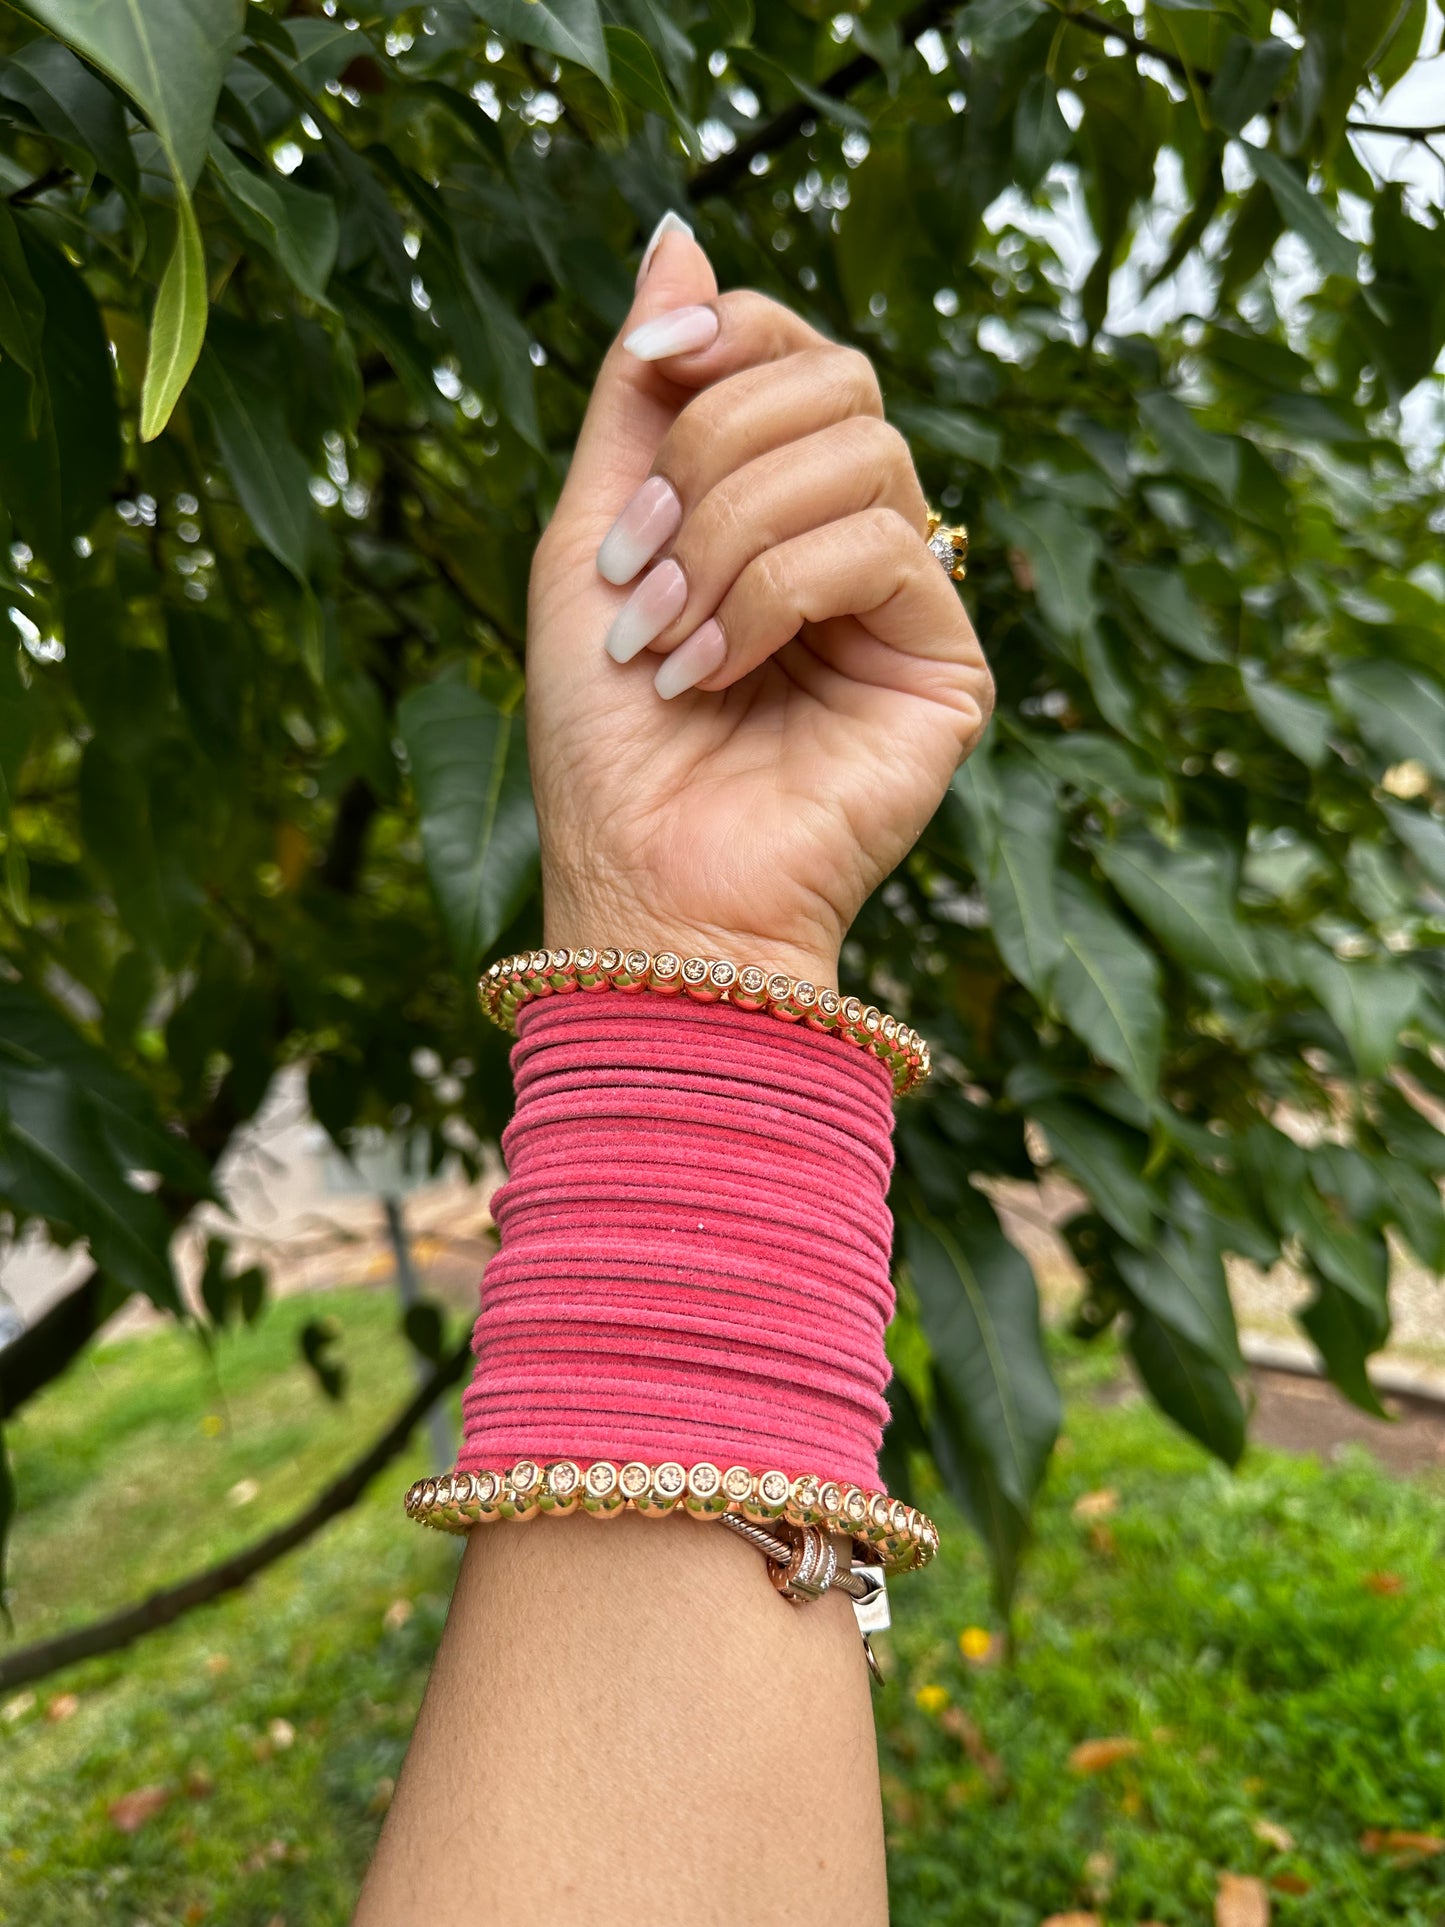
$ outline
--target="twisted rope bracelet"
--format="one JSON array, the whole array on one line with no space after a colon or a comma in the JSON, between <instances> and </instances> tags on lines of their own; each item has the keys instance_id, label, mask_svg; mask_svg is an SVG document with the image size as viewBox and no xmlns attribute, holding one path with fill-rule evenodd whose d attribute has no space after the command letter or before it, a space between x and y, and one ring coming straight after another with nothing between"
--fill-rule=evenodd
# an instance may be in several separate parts
<instances>
[{"instance_id":1,"label":"twisted rope bracelet","mask_svg":"<svg viewBox=\"0 0 1445 1927\"><path fill-rule=\"evenodd\" d=\"M630 1508L652 1518L675 1512L705 1520L730 1516L764 1528L776 1523L847 1535L894 1575L925 1566L938 1551L938 1531L931 1519L899 1499L807 1473L794 1478L777 1469L756 1474L741 1465L722 1470L707 1461L695 1465L595 1462L585 1467L572 1460L545 1462L522 1458L503 1471L457 1472L413 1484L404 1499L407 1516L436 1529L465 1534L475 1525L584 1511L603 1518Z\"/></svg>"},{"instance_id":2,"label":"twisted rope bracelet","mask_svg":"<svg viewBox=\"0 0 1445 1927\"><path fill-rule=\"evenodd\" d=\"M633 950L582 948L531 951L494 962L478 981L479 1000L486 1016L504 1031L513 1032L518 1010L538 997L582 991L652 992L664 995L682 994L703 1003L725 1003L811 1028L869 1052L888 1068L898 1098L925 1082L931 1067L929 1046L911 1027L852 996L755 965L739 966L730 961Z\"/></svg>"}]
</instances>

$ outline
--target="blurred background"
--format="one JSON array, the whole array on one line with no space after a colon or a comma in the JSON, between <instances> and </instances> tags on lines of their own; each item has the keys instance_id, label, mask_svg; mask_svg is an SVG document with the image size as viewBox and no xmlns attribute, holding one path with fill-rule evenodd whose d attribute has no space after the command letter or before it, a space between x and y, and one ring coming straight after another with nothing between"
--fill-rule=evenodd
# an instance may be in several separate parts
<instances>
[{"instance_id":1,"label":"blurred background","mask_svg":"<svg viewBox=\"0 0 1445 1927\"><path fill-rule=\"evenodd\" d=\"M145 0L17 0L0 19L0 1921L318 1927L344 1922L396 1778L454 1576L458 1545L403 1521L406 1484L449 1463L510 1089L504 1041L478 1020L477 966L538 939L536 840L522 730L525 583L600 356L626 310L641 244L668 207L692 220L725 286L758 286L869 353L934 500L972 530L968 600L999 684L998 715L915 852L865 909L843 957L847 986L907 1015L935 1047L929 1092L899 1110L891 1485L940 1517L946 1551L927 1577L897 1586L878 1713L895 1921L1067 1927L1445 1921L1445 985L1444 57L1436 2L973 0L835 11L800 0Z\"/></svg>"}]
</instances>

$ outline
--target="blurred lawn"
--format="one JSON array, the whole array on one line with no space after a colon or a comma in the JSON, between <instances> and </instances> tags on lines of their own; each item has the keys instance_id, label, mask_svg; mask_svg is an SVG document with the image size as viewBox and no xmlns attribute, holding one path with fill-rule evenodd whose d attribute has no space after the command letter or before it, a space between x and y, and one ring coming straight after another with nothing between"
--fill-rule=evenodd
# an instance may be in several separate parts
<instances>
[{"instance_id":1,"label":"blurred lawn","mask_svg":"<svg viewBox=\"0 0 1445 1927\"><path fill-rule=\"evenodd\" d=\"M1358 1455L1328 1467L1259 1453L1230 1478L1133 1400L1117 1401L1111 1353L1063 1357L1069 1433L1045 1497L1039 1546L1023 1586L1017 1665L982 1651L989 1623L983 1562L944 1508L945 1555L928 1576L898 1584L879 1715L897 1926L1034 1927L1051 1913L1090 1909L1107 1923L1210 1923L1221 1873L1260 1878L1284 1927L1445 1921L1445 1761L1445 1481L1400 1485ZM457 1548L401 1520L398 1493L426 1465L421 1435L367 1501L245 1591L116 1657L79 1667L0 1707L0 1921L28 1927L164 1927L202 1921L236 1927L343 1927L403 1751L444 1614ZM258 1331L226 1337L213 1364L183 1335L167 1331L96 1352L11 1428L24 1512L11 1554L17 1638L35 1638L132 1598L242 1544L301 1504L400 1404L411 1373L388 1293L356 1291L276 1304ZM339 1317L352 1384L345 1408L325 1407L296 1361L295 1331L319 1310ZM116 1825L117 1800L150 1788L155 1811L130 1835ZM1423 1837L1412 1846L1368 1839L1391 1830ZM1086 1741L1121 1745L1070 1758Z\"/></svg>"}]
</instances>

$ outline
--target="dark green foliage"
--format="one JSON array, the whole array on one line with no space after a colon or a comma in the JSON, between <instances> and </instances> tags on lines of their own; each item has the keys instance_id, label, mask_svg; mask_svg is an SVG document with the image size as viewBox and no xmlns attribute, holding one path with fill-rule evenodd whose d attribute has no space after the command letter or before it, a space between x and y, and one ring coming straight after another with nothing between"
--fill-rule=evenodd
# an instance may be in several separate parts
<instances>
[{"instance_id":1,"label":"dark green foliage","mask_svg":"<svg viewBox=\"0 0 1445 1927\"><path fill-rule=\"evenodd\" d=\"M468 979L485 952L537 939L536 862L520 712L527 570L605 343L626 310L638 245L666 206L689 207L725 285L754 284L871 353L934 496L973 525L972 604L1000 685L997 720L914 854L865 911L844 958L849 985L907 1008L944 1067L901 1136L899 1357L912 1423L989 1536L1006 1590L1055 1427L1030 1278L969 1178L1024 1177L1052 1157L1091 1201L1066 1232L1086 1277L1085 1327L1119 1321L1143 1379L1171 1416L1231 1460L1242 1441L1226 1258L1301 1264L1317 1294L1303 1321L1344 1389L1369 1404L1366 1361L1387 1335L1387 1233L1439 1264L1441 1141L1406 1093L1440 1094L1445 693L1437 671L1445 588L1430 520L1436 450L1407 445L1399 408L1445 343L1445 228L1415 191L1375 184L1350 134L1414 56L1423 6L1383 36L1377 8L1247 5L1067 14L1038 0L871 6L847 20L742 0L465 0L33 5L0 22L0 735L0 994L49 1029L40 1044L0 1028L0 1205L88 1244L110 1287L172 1295L167 1242L280 1064L305 1061L315 1113L342 1145L360 1125L406 1126L470 1156L504 1124L509 1096L501 1043L480 1033ZM0 1363L0 1386L43 1384L93 1326L90 1311ZM256 1286L215 1261L208 1315L251 1317ZM311 1362L336 1386L324 1334Z\"/></svg>"}]
</instances>

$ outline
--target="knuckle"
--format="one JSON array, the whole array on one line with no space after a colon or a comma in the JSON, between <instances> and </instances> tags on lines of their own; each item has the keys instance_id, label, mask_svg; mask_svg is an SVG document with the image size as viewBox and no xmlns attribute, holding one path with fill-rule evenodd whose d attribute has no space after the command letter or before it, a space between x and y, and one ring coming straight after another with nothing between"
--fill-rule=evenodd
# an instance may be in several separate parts
<instances>
[{"instance_id":1,"label":"knuckle","mask_svg":"<svg viewBox=\"0 0 1445 1927\"><path fill-rule=\"evenodd\" d=\"M755 605L775 605L786 600L789 592L786 568L777 549L767 549L752 558L738 578L737 588L746 600Z\"/></svg>"},{"instance_id":2,"label":"knuckle","mask_svg":"<svg viewBox=\"0 0 1445 1927\"><path fill-rule=\"evenodd\" d=\"M918 533L895 507L888 503L879 501L863 511L870 537L882 550L907 554L914 548L923 548Z\"/></svg>"},{"instance_id":3,"label":"knuckle","mask_svg":"<svg viewBox=\"0 0 1445 1927\"><path fill-rule=\"evenodd\" d=\"M858 412L881 417L883 411L881 391L877 375L871 360L865 352L853 346L839 346L828 351L839 360L841 376L854 400Z\"/></svg>"},{"instance_id":4,"label":"knuckle","mask_svg":"<svg viewBox=\"0 0 1445 1927\"><path fill-rule=\"evenodd\" d=\"M753 551L766 536L766 532L760 525L757 507L750 504L735 474L714 486L694 510L685 533L689 551L707 555L735 555L741 550Z\"/></svg>"}]
</instances>

